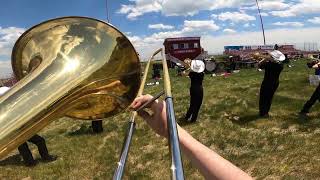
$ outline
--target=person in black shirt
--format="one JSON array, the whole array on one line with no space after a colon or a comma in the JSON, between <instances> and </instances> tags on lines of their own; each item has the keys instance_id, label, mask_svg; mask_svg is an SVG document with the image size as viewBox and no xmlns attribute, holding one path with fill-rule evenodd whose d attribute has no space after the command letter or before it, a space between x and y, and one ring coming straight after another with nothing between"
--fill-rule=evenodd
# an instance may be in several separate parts
<instances>
[{"instance_id":1,"label":"person in black shirt","mask_svg":"<svg viewBox=\"0 0 320 180\"><path fill-rule=\"evenodd\" d=\"M267 57L259 63L259 68L261 69L265 69L264 79L263 79L260 90L259 105L259 113L260 117L269 116L269 112L271 105L273 96L279 85L279 78L280 74L283 69L283 65L281 61L285 60L285 56L279 51L277 50L279 46L275 45L275 51L270 52L271 57Z\"/></svg>"},{"instance_id":2,"label":"person in black shirt","mask_svg":"<svg viewBox=\"0 0 320 180\"><path fill-rule=\"evenodd\" d=\"M204 72L203 74L204 69L204 65L203 61L197 60L192 60L190 68L191 68L191 72L189 73L189 77L191 81L190 92L190 105L185 117L185 120L189 122L195 122L197 119L200 108L202 103L203 97L203 88L202 84L204 76Z\"/></svg>"},{"instance_id":3,"label":"person in black shirt","mask_svg":"<svg viewBox=\"0 0 320 180\"><path fill-rule=\"evenodd\" d=\"M320 84L319 84L314 92L310 98L304 105L301 111L300 110L300 115L305 116L308 114L310 109L318 99L320 102ZM320 68L320 63L318 63L314 65L311 67L317 70L319 70Z\"/></svg>"},{"instance_id":4,"label":"person in black shirt","mask_svg":"<svg viewBox=\"0 0 320 180\"><path fill-rule=\"evenodd\" d=\"M156 80L154 81L159 81L160 77L161 78L160 74L161 66L162 68L161 64L153 64L152 71L153 69L152 79Z\"/></svg>"}]
</instances>

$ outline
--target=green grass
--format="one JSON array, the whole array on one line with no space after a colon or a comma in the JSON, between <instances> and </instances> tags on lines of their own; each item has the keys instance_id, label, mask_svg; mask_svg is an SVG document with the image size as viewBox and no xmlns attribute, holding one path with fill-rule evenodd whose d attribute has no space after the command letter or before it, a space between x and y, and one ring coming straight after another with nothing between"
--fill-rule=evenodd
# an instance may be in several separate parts
<instances>
[{"instance_id":1,"label":"green grass","mask_svg":"<svg viewBox=\"0 0 320 180\"><path fill-rule=\"evenodd\" d=\"M318 179L320 175L320 122L318 109L320 103L316 103L311 111L309 120L305 122L299 121L297 114L305 102L311 95L315 88L309 85L308 74L314 74L312 70L306 68L305 60L293 62L294 67L290 68L286 67L281 74L280 85L274 97L270 113L271 118L258 118L258 101L260 85L263 77L263 72L258 72L254 69L245 69L228 77L212 77L206 74L204 82L204 99L198 121L192 124L179 123L198 140L258 179ZM59 160L49 163L39 163L36 167L30 168L24 166L17 155L17 151L12 152L9 156L0 162L0 179L20 179L28 177L32 179L111 179L120 153L125 133L128 126L128 113L124 113L114 117L104 120L104 133L97 135L92 135L90 127L91 123L67 118L60 118L39 133L46 138L50 153L57 155ZM132 142L124 179L170 179L170 157L166 140L156 136L142 120L138 118L136 131ZM174 71L171 71L171 80L176 117L178 119L184 116L189 104L189 79L185 77L177 77ZM189 161L183 156L185 175L187 179L203 179L196 169L192 167ZM149 86L145 88L147 93L155 94L161 90L161 86ZM33 144L30 146L35 157L40 158L36 149Z\"/></svg>"}]
</instances>

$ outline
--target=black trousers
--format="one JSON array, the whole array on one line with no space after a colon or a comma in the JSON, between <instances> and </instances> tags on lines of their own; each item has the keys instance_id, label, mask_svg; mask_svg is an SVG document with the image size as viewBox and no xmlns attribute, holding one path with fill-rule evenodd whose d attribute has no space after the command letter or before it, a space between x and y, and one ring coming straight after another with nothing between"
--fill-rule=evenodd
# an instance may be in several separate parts
<instances>
[{"instance_id":1,"label":"black trousers","mask_svg":"<svg viewBox=\"0 0 320 180\"><path fill-rule=\"evenodd\" d=\"M99 133L103 132L102 120L97 120L99 121L92 121L92 128L94 133Z\"/></svg>"},{"instance_id":2,"label":"black trousers","mask_svg":"<svg viewBox=\"0 0 320 180\"><path fill-rule=\"evenodd\" d=\"M201 86L191 86L190 89L190 105L186 115L186 119L191 119L191 122L195 122L197 120L198 114L199 111L203 100L203 87Z\"/></svg>"},{"instance_id":3,"label":"black trousers","mask_svg":"<svg viewBox=\"0 0 320 180\"><path fill-rule=\"evenodd\" d=\"M273 96L279 85L279 82L270 83L266 83L264 80L261 85L260 91L259 104L259 115L262 116L267 115L270 109L272 101Z\"/></svg>"},{"instance_id":4,"label":"black trousers","mask_svg":"<svg viewBox=\"0 0 320 180\"><path fill-rule=\"evenodd\" d=\"M302 110L300 111L303 113L308 113L310 109L318 99L320 102L320 83L314 92L311 97L304 105Z\"/></svg>"},{"instance_id":5,"label":"black trousers","mask_svg":"<svg viewBox=\"0 0 320 180\"><path fill-rule=\"evenodd\" d=\"M44 138L38 135L35 135L29 139L28 142L30 142L36 145L38 149L40 156L45 159L45 157L46 159L49 155ZM19 152L22 157L25 163L31 163L35 160L34 159L30 150L26 142L24 143L18 147Z\"/></svg>"}]
</instances>

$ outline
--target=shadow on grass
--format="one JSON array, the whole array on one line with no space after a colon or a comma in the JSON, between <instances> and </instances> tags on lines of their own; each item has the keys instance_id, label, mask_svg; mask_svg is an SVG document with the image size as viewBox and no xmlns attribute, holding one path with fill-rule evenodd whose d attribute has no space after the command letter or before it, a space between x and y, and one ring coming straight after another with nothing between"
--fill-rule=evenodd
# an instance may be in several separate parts
<instances>
[{"instance_id":1,"label":"shadow on grass","mask_svg":"<svg viewBox=\"0 0 320 180\"><path fill-rule=\"evenodd\" d=\"M305 130L309 129L310 130L315 130L319 128L320 126L320 121L319 116L315 115L307 115L291 114L292 119L289 121L294 124L295 123L301 125L300 128L301 130L305 129Z\"/></svg>"},{"instance_id":2,"label":"shadow on grass","mask_svg":"<svg viewBox=\"0 0 320 180\"><path fill-rule=\"evenodd\" d=\"M195 122L190 122L186 121L184 117L181 117L176 120L179 125L183 127L184 127L195 124L196 123L197 123L197 121Z\"/></svg>"},{"instance_id":3,"label":"shadow on grass","mask_svg":"<svg viewBox=\"0 0 320 180\"><path fill-rule=\"evenodd\" d=\"M22 160L21 159L19 154L15 154L15 155L10 156L5 159L1 160L0 162L0 166L5 166L12 165L23 166L24 164Z\"/></svg>"},{"instance_id":4,"label":"shadow on grass","mask_svg":"<svg viewBox=\"0 0 320 180\"><path fill-rule=\"evenodd\" d=\"M75 130L76 131L67 132L67 135L69 136L73 136L86 135L90 135L95 134L97 133L94 133L91 126L88 126L84 124L82 124L79 129Z\"/></svg>"},{"instance_id":5,"label":"shadow on grass","mask_svg":"<svg viewBox=\"0 0 320 180\"><path fill-rule=\"evenodd\" d=\"M287 129L291 127L289 126L295 125L299 125L297 126L296 126L298 131L303 132L311 132L319 129L320 127L320 122L319 115L315 114L309 115L301 115L298 113L288 113L285 115L279 116L275 116L275 119L272 120L277 120L281 123L280 124L281 129ZM272 118L274 116L271 116L271 120Z\"/></svg>"},{"instance_id":6,"label":"shadow on grass","mask_svg":"<svg viewBox=\"0 0 320 180\"><path fill-rule=\"evenodd\" d=\"M298 114L296 115L294 115L291 121L293 121L295 123L302 125L308 125L313 118L310 117L306 115L300 114L302 115Z\"/></svg>"}]
</instances>

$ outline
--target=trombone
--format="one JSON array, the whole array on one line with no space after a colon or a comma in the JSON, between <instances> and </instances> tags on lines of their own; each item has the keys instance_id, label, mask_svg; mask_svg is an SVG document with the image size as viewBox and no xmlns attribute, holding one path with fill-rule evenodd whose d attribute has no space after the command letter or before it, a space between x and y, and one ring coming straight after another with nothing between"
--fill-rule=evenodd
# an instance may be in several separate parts
<instances>
[{"instance_id":1,"label":"trombone","mask_svg":"<svg viewBox=\"0 0 320 180\"><path fill-rule=\"evenodd\" d=\"M129 152L129 149L134 131L135 127L135 119L137 115L137 111L138 111L161 96L161 95L165 94L166 110L167 116L167 120L169 139L169 144L171 155L171 175L172 179L179 180L184 179L183 164L182 163L178 135L175 116L173 104L173 99L171 91L171 86L168 68L167 63L164 52L164 49L161 48L154 52L148 61L146 65L144 73L140 87L138 92L138 96L142 95L146 80L151 61L154 60L154 57L161 52L163 69L164 88L164 92L161 92L155 96L149 101L144 104L137 110L132 112L130 118L129 122L129 126L122 150L119 162L118 161L118 166L114 173L113 180L121 180L123 176L125 167L126 160Z\"/></svg>"}]
</instances>

